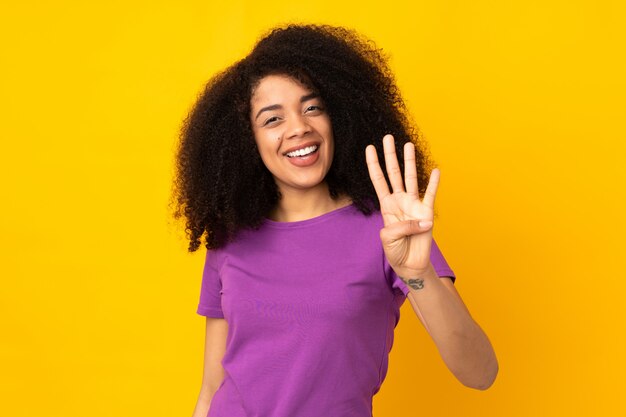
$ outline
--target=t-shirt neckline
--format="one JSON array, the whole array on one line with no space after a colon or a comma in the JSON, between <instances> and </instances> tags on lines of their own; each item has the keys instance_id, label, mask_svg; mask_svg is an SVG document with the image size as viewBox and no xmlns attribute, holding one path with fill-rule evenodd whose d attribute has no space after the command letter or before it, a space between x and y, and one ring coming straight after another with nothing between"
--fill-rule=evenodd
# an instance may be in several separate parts
<instances>
[{"instance_id":1,"label":"t-shirt neckline","mask_svg":"<svg viewBox=\"0 0 626 417\"><path fill-rule=\"evenodd\" d=\"M297 221L287 222L281 222L272 220L268 218L264 218L263 224L269 227L281 229L287 229L297 227L303 227L313 225L325 221L330 218L334 217L342 213L351 209L355 208L354 203L351 203L346 206L335 209L328 212L312 218Z\"/></svg>"}]
</instances>

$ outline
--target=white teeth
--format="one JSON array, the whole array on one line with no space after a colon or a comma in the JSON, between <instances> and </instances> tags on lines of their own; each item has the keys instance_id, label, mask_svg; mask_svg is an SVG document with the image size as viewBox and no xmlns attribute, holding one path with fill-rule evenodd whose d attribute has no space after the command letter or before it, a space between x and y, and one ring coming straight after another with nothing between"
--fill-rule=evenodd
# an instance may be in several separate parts
<instances>
[{"instance_id":1,"label":"white teeth","mask_svg":"<svg viewBox=\"0 0 626 417\"><path fill-rule=\"evenodd\" d=\"M314 146L310 146L291 152L287 153L288 158L289 157L304 156L314 152L318 149L318 145L312 145Z\"/></svg>"}]
</instances>

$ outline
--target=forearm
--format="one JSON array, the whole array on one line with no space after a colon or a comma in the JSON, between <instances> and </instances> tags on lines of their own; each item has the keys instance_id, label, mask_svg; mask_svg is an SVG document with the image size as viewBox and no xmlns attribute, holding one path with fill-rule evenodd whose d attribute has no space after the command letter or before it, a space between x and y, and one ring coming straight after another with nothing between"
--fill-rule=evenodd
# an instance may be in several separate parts
<instances>
[{"instance_id":1,"label":"forearm","mask_svg":"<svg viewBox=\"0 0 626 417\"><path fill-rule=\"evenodd\" d=\"M498 366L496 356L489 340L478 324L472 318L459 296L446 287L430 264L427 272L419 276L402 278L410 289L409 298L416 313L420 317L438 349L443 360L454 375L466 386L478 389L487 389L494 381L498 371Z\"/></svg>"},{"instance_id":2,"label":"forearm","mask_svg":"<svg viewBox=\"0 0 626 417\"><path fill-rule=\"evenodd\" d=\"M205 417L207 416L213 394L208 392L204 392L202 391L199 396L195 407L193 412L192 417Z\"/></svg>"}]
</instances>

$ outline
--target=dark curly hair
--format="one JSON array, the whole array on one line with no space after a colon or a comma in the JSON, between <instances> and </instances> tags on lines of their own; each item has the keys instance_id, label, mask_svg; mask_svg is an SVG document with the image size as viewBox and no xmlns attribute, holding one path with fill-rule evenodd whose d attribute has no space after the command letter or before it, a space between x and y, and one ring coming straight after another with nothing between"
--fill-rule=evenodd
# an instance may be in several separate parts
<instances>
[{"instance_id":1,"label":"dark curly hair","mask_svg":"<svg viewBox=\"0 0 626 417\"><path fill-rule=\"evenodd\" d=\"M394 136L400 164L403 170L403 145L411 140L416 146L416 159L420 195L424 194L432 162L418 132L409 121L408 113L384 54L374 43L349 29L324 25L289 25L272 30L258 42L249 55L210 79L182 126L177 152L173 193L174 218L185 218L190 253L197 250L204 235L207 249L219 248L228 242L243 228L257 228L279 201L280 194L271 173L264 165L256 148L250 120L250 100L255 87L265 75L278 74L293 77L320 94L326 106L332 125L335 148L333 162L326 179L332 199L346 194L361 212L368 215L380 207L368 174L364 150L368 144L374 144L383 162L382 137L389 133Z\"/></svg>"}]
</instances>

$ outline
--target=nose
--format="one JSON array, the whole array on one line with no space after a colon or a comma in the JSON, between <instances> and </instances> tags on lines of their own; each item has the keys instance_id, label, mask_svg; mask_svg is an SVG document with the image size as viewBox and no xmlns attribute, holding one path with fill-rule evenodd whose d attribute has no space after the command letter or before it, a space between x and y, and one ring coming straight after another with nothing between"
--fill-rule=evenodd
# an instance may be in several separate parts
<instances>
[{"instance_id":1,"label":"nose","mask_svg":"<svg viewBox=\"0 0 626 417\"><path fill-rule=\"evenodd\" d=\"M303 136L310 132L311 132L311 127L308 123L305 116L301 115L294 115L288 121L286 135L287 138L295 138Z\"/></svg>"}]
</instances>

